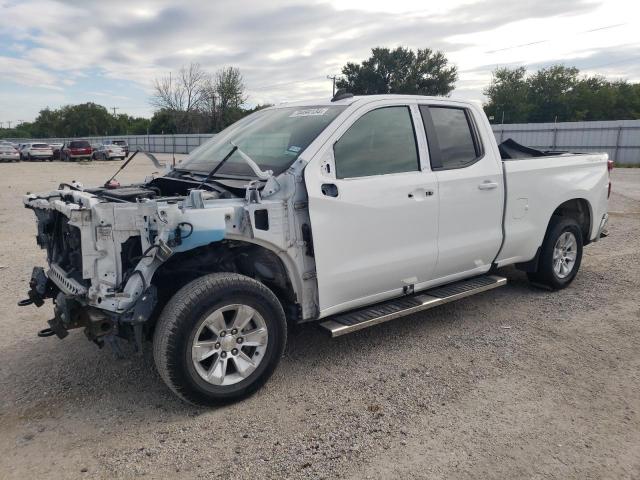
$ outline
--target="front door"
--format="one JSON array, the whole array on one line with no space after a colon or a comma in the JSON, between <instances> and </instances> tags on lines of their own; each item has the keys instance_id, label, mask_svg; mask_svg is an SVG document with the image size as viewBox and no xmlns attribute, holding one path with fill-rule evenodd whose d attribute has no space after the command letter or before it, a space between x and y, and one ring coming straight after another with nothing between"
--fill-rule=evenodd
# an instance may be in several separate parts
<instances>
[{"instance_id":1,"label":"front door","mask_svg":"<svg viewBox=\"0 0 640 480\"><path fill-rule=\"evenodd\" d=\"M419 146L414 125L420 122L417 106L385 103L365 106L340 127L331 141L306 168L305 173L315 254L321 317L362 305L372 303L410 292L414 284L431 280L437 259L438 188L435 176L426 165L426 158L421 159L420 151L426 152L426 145Z\"/></svg>"}]
</instances>

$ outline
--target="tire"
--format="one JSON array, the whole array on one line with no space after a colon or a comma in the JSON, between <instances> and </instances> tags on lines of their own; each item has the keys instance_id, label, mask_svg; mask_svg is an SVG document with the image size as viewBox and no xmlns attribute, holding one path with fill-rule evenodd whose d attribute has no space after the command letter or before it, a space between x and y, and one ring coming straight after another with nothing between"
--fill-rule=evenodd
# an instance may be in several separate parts
<instances>
[{"instance_id":1,"label":"tire","mask_svg":"<svg viewBox=\"0 0 640 480\"><path fill-rule=\"evenodd\" d=\"M541 284L553 290L558 290L566 287L576 278L581 262L583 250L582 230L575 219L566 217L554 216L551 221L543 243L538 263L538 271L528 273L527 276L532 283ZM559 254L559 258L567 259L574 257L572 261L560 261L554 258L554 254ZM564 239L570 241L565 243L566 251L561 248L557 251L555 247L562 247Z\"/></svg>"},{"instance_id":2,"label":"tire","mask_svg":"<svg viewBox=\"0 0 640 480\"><path fill-rule=\"evenodd\" d=\"M233 273L214 273L194 280L180 289L163 309L154 332L153 345L155 365L161 377L170 389L182 399L195 405L210 406L228 403L247 397L259 389L271 376L284 352L287 334L286 321L282 306L274 294L266 286L251 278ZM241 318L249 318L245 327L238 331L233 328L234 322ZM191 356L204 351L203 360L199 361ZM199 350L193 345L197 343L208 349ZM240 374L245 367L249 373ZM241 315L239 308L244 312L254 312Z\"/></svg>"}]
</instances>

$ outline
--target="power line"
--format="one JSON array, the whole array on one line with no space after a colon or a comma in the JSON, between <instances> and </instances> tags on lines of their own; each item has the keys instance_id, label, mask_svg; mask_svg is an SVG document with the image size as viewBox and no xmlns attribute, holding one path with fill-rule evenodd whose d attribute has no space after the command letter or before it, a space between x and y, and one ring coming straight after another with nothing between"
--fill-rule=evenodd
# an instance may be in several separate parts
<instances>
[{"instance_id":1,"label":"power line","mask_svg":"<svg viewBox=\"0 0 640 480\"><path fill-rule=\"evenodd\" d=\"M560 38L562 37L554 37L522 44L514 45L502 48L490 50L483 53L490 54L530 46L539 44L543 43ZM608 29L615 28L626 25L628 23L619 23L595 28L583 31L577 32L576 35L583 34L591 33L599 31Z\"/></svg>"},{"instance_id":2,"label":"power line","mask_svg":"<svg viewBox=\"0 0 640 480\"><path fill-rule=\"evenodd\" d=\"M633 58L628 58L626 59L599 64L588 66L581 66L581 69L589 69L600 68L606 66L621 64L630 62L635 61L640 61L640 57L631 57Z\"/></svg>"}]
</instances>

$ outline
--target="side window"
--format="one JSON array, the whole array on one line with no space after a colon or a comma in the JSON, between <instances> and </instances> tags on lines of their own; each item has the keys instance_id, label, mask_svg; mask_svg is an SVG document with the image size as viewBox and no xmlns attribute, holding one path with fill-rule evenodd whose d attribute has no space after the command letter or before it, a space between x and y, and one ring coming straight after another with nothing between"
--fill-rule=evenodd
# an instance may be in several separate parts
<instances>
[{"instance_id":1,"label":"side window","mask_svg":"<svg viewBox=\"0 0 640 480\"><path fill-rule=\"evenodd\" d=\"M422 106L420 108L425 126L433 169L450 169L466 167L474 163L482 154L482 149L469 113L466 109L450 107Z\"/></svg>"},{"instance_id":2,"label":"side window","mask_svg":"<svg viewBox=\"0 0 640 480\"><path fill-rule=\"evenodd\" d=\"M334 154L337 178L348 178L414 171L419 171L418 152L413 124L409 108L404 106L380 108L366 113L353 124L334 145Z\"/></svg>"}]
</instances>

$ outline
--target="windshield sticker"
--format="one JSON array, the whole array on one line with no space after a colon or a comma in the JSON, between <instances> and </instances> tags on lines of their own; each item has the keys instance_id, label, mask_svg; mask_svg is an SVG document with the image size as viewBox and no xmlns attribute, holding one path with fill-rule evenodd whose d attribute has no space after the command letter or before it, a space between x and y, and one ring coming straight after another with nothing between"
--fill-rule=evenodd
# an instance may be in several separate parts
<instances>
[{"instance_id":1,"label":"windshield sticker","mask_svg":"<svg viewBox=\"0 0 640 480\"><path fill-rule=\"evenodd\" d=\"M289 152L296 153L300 152L301 148L302 147L296 146L290 146L288 149Z\"/></svg>"},{"instance_id":2,"label":"windshield sticker","mask_svg":"<svg viewBox=\"0 0 640 480\"><path fill-rule=\"evenodd\" d=\"M328 108L315 108L313 109L297 110L290 114L289 118L299 117L316 116L321 116L325 114L328 110Z\"/></svg>"}]
</instances>

